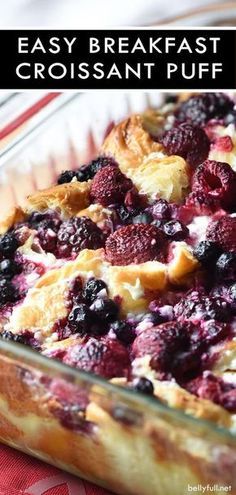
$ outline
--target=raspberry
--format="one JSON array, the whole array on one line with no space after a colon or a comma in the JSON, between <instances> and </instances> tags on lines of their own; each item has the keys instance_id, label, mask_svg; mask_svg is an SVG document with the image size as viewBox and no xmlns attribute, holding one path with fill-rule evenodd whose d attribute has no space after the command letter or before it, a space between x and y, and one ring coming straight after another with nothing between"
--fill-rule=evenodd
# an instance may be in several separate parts
<instances>
[{"instance_id":1,"label":"raspberry","mask_svg":"<svg viewBox=\"0 0 236 495\"><path fill-rule=\"evenodd\" d=\"M177 126L172 128L165 133L162 139L162 143L165 149L169 155L178 155L186 159L189 164L193 167L195 167L204 161L208 156L210 148L210 142L204 130L200 128L187 123Z\"/></svg>"},{"instance_id":2,"label":"raspberry","mask_svg":"<svg viewBox=\"0 0 236 495\"><path fill-rule=\"evenodd\" d=\"M104 239L102 231L99 228L92 220L86 217L74 217L62 223L58 232L57 243L57 248L59 256L64 257L69 257L76 254L84 249L98 249L104 245Z\"/></svg>"},{"instance_id":3,"label":"raspberry","mask_svg":"<svg viewBox=\"0 0 236 495\"><path fill-rule=\"evenodd\" d=\"M202 294L196 291L193 291L188 294L175 305L174 309L175 315L179 321L184 321L188 320L197 323L201 321L205 321L213 319L222 322L227 322L231 318L231 314L230 305L223 298L214 296L210 297Z\"/></svg>"},{"instance_id":4,"label":"raspberry","mask_svg":"<svg viewBox=\"0 0 236 495\"><path fill-rule=\"evenodd\" d=\"M218 221L213 221L209 224L206 232L206 236L207 240L215 243L224 251L236 251L236 217L232 217L227 215L221 217Z\"/></svg>"},{"instance_id":5,"label":"raspberry","mask_svg":"<svg viewBox=\"0 0 236 495\"><path fill-rule=\"evenodd\" d=\"M176 111L175 114L176 117L179 122L189 122L195 125L204 125L211 119L220 119L226 116L228 112L232 110L234 106L234 102L226 95L222 93L200 93L202 94L195 95L191 97L186 101L184 101Z\"/></svg>"},{"instance_id":6,"label":"raspberry","mask_svg":"<svg viewBox=\"0 0 236 495\"><path fill-rule=\"evenodd\" d=\"M192 192L199 194L204 194L208 198L218 201L222 207L233 207L236 203L236 173L232 169L229 164L210 160L207 160L199 166L194 173L192 179Z\"/></svg>"},{"instance_id":7,"label":"raspberry","mask_svg":"<svg viewBox=\"0 0 236 495\"><path fill-rule=\"evenodd\" d=\"M233 148L233 144L232 140L230 136L223 136L216 138L212 146L212 149L222 152L231 152Z\"/></svg>"},{"instance_id":8,"label":"raspberry","mask_svg":"<svg viewBox=\"0 0 236 495\"><path fill-rule=\"evenodd\" d=\"M106 339L101 337L100 340L94 338L90 338L83 344L79 344L72 347L68 352L64 358L65 363L76 367L86 371L89 371L109 379L115 377L119 377L128 376L130 364L128 352L126 348L116 340Z\"/></svg>"},{"instance_id":9,"label":"raspberry","mask_svg":"<svg viewBox=\"0 0 236 495\"><path fill-rule=\"evenodd\" d=\"M114 265L127 265L133 263L137 264L151 260L161 260L163 257L163 248L165 248L167 240L161 230L152 225L135 224L122 227L108 237L105 246L106 259Z\"/></svg>"},{"instance_id":10,"label":"raspberry","mask_svg":"<svg viewBox=\"0 0 236 495\"><path fill-rule=\"evenodd\" d=\"M203 399L207 399L212 401L215 403L220 405L226 409L231 412L236 412L236 389L234 384L226 382L219 377L208 371L205 371L201 376L194 379L189 382L186 386L187 390L191 393Z\"/></svg>"},{"instance_id":11,"label":"raspberry","mask_svg":"<svg viewBox=\"0 0 236 495\"><path fill-rule=\"evenodd\" d=\"M119 169L116 165L108 165L97 172L92 182L90 194L92 201L97 202L105 206L118 203L119 204L123 202L125 198L126 193L133 187L132 181L125 176Z\"/></svg>"}]
</instances>

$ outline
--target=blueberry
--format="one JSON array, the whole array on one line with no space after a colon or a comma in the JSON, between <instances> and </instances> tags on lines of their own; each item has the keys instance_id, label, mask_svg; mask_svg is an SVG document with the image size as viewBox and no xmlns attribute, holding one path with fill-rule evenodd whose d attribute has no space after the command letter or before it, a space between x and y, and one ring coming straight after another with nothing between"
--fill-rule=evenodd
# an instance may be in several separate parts
<instances>
[{"instance_id":1,"label":"blueberry","mask_svg":"<svg viewBox=\"0 0 236 495\"><path fill-rule=\"evenodd\" d=\"M13 302L16 301L18 295L18 291L17 290L14 286L11 281L10 281L5 278L0 278L0 305L3 305L9 302Z\"/></svg>"},{"instance_id":2,"label":"blueberry","mask_svg":"<svg viewBox=\"0 0 236 495\"><path fill-rule=\"evenodd\" d=\"M236 252L226 252L221 255L218 259L216 265L216 271L219 277L222 278L229 280L234 280L236 275Z\"/></svg>"},{"instance_id":3,"label":"blueberry","mask_svg":"<svg viewBox=\"0 0 236 495\"><path fill-rule=\"evenodd\" d=\"M148 313L144 316L144 320L150 321L155 327L155 325L159 325L160 323L164 323L166 320L166 318L161 315L160 312L156 311L157 312L152 312Z\"/></svg>"},{"instance_id":4,"label":"blueberry","mask_svg":"<svg viewBox=\"0 0 236 495\"><path fill-rule=\"evenodd\" d=\"M81 303L74 307L70 313L68 319L70 325L72 330L74 330L75 333L78 332L82 334L85 333L90 333L92 325L93 325L93 313L86 305L86 304Z\"/></svg>"},{"instance_id":5,"label":"blueberry","mask_svg":"<svg viewBox=\"0 0 236 495\"><path fill-rule=\"evenodd\" d=\"M135 338L135 334L131 327L127 322L123 321L117 321L113 323L112 322L111 328L114 332L118 340L124 344L128 345L132 343L133 342Z\"/></svg>"},{"instance_id":6,"label":"blueberry","mask_svg":"<svg viewBox=\"0 0 236 495\"><path fill-rule=\"evenodd\" d=\"M116 209L115 209L121 223L125 224L132 220L133 212L129 210L126 206L123 205L116 207Z\"/></svg>"},{"instance_id":7,"label":"blueberry","mask_svg":"<svg viewBox=\"0 0 236 495\"><path fill-rule=\"evenodd\" d=\"M220 254L220 252L219 248L215 242L211 241L200 241L198 245L194 248L193 253L194 255L201 263L206 264L215 260Z\"/></svg>"},{"instance_id":8,"label":"blueberry","mask_svg":"<svg viewBox=\"0 0 236 495\"><path fill-rule=\"evenodd\" d=\"M133 389L137 391L147 395L153 395L154 393L154 388L152 382L148 379L144 377L139 377L141 378L136 378L133 382Z\"/></svg>"},{"instance_id":9,"label":"blueberry","mask_svg":"<svg viewBox=\"0 0 236 495\"><path fill-rule=\"evenodd\" d=\"M236 283L235 283L230 287L229 294L230 298L235 304L236 302Z\"/></svg>"},{"instance_id":10,"label":"blueberry","mask_svg":"<svg viewBox=\"0 0 236 495\"><path fill-rule=\"evenodd\" d=\"M224 123L225 125L234 124L235 126L236 122L236 110L232 110L228 113L227 114L224 119Z\"/></svg>"},{"instance_id":11,"label":"blueberry","mask_svg":"<svg viewBox=\"0 0 236 495\"><path fill-rule=\"evenodd\" d=\"M170 220L171 216L171 208L169 204L166 200L162 199L160 199L156 201L156 202L150 209L151 212L154 219L166 220Z\"/></svg>"},{"instance_id":12,"label":"blueberry","mask_svg":"<svg viewBox=\"0 0 236 495\"><path fill-rule=\"evenodd\" d=\"M14 334L10 331L3 331L0 335L4 339L16 342L23 344L25 344L25 340L23 335L18 334Z\"/></svg>"},{"instance_id":13,"label":"blueberry","mask_svg":"<svg viewBox=\"0 0 236 495\"><path fill-rule=\"evenodd\" d=\"M119 312L119 308L118 306L113 300L109 299L96 299L90 308L95 314L99 319L104 321L107 323L114 321L117 317Z\"/></svg>"},{"instance_id":14,"label":"blueberry","mask_svg":"<svg viewBox=\"0 0 236 495\"><path fill-rule=\"evenodd\" d=\"M93 278L89 280L86 283L82 292L82 296L88 303L92 303L97 297L99 293L103 290L107 291L107 286L105 282L102 280Z\"/></svg>"},{"instance_id":15,"label":"blueberry","mask_svg":"<svg viewBox=\"0 0 236 495\"><path fill-rule=\"evenodd\" d=\"M172 220L164 224L164 225L163 229L166 235L172 240L179 241L183 240L189 235L189 231L187 227L182 223L181 222L176 220Z\"/></svg>"},{"instance_id":16,"label":"blueberry","mask_svg":"<svg viewBox=\"0 0 236 495\"><path fill-rule=\"evenodd\" d=\"M133 218L133 223L136 224L142 223L143 224L149 224L151 223L153 219L151 214L147 212L146 212L138 214L134 217Z\"/></svg>"},{"instance_id":17,"label":"blueberry","mask_svg":"<svg viewBox=\"0 0 236 495\"><path fill-rule=\"evenodd\" d=\"M4 260L0 262L0 276L8 277L12 278L15 274L19 273L19 265L16 264L13 260L5 259Z\"/></svg>"},{"instance_id":18,"label":"blueberry","mask_svg":"<svg viewBox=\"0 0 236 495\"><path fill-rule=\"evenodd\" d=\"M57 183L58 184L70 183L75 176L76 178L76 171L68 170L66 170L61 173L58 178Z\"/></svg>"},{"instance_id":19,"label":"blueberry","mask_svg":"<svg viewBox=\"0 0 236 495\"><path fill-rule=\"evenodd\" d=\"M18 240L13 232L9 233L8 233L0 237L0 254L6 257L8 257L12 256L20 244Z\"/></svg>"}]
</instances>

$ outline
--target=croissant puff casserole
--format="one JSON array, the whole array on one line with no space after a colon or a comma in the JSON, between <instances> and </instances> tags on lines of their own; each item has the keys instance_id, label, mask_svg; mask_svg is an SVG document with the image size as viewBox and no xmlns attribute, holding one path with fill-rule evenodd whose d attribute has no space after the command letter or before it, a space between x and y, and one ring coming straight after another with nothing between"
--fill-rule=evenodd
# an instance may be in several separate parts
<instances>
[{"instance_id":1,"label":"croissant puff casserole","mask_svg":"<svg viewBox=\"0 0 236 495\"><path fill-rule=\"evenodd\" d=\"M58 184L29 196L25 208L18 207L0 222L0 330L2 338L23 344L48 357L82 370L96 374L122 387L126 387L194 417L209 421L222 428L236 432L236 112L233 97L222 93L205 93L169 98L160 111L150 110L141 115L133 115L113 128L105 140L97 158L76 170L65 170L58 179ZM72 394L60 387L60 380L48 380L47 397L41 395L36 405L28 390L27 380L14 391L14 381L19 370L11 371L6 358L0 386L0 430L2 438L6 433L14 446L21 437L31 450L45 451L50 461L56 457L63 468L71 464L89 479L95 479L118 492L139 495L185 494L187 482L215 482L220 479L232 486L232 470L236 460L236 453L214 452L214 464L200 440L189 442L187 436L177 430L168 439L168 428L163 427L157 440L150 424L143 444L133 424L115 421L103 407L87 398L73 416L68 405ZM86 418L91 430L82 432L76 445L75 435L81 417ZM98 428L95 448L91 440L93 421ZM176 480L175 492L169 473L170 468ZM44 429L39 423L40 415L44 417Z\"/></svg>"}]
</instances>

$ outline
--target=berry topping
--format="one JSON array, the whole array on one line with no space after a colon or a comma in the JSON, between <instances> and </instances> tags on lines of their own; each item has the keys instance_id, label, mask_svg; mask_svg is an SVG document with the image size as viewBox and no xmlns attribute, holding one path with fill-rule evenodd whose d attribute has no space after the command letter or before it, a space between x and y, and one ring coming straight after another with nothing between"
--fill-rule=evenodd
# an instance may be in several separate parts
<instances>
[{"instance_id":1,"label":"berry topping","mask_svg":"<svg viewBox=\"0 0 236 495\"><path fill-rule=\"evenodd\" d=\"M154 388L152 382L148 379L144 377L140 377L133 380L133 385L132 383L134 390L135 390L142 393L146 395L153 395L154 393Z\"/></svg>"},{"instance_id":2,"label":"berry topping","mask_svg":"<svg viewBox=\"0 0 236 495\"><path fill-rule=\"evenodd\" d=\"M124 344L127 345L131 344L134 340L135 338L135 334L131 326L128 322L122 321L117 321L111 324L111 328L115 334L118 340Z\"/></svg>"},{"instance_id":3,"label":"berry topping","mask_svg":"<svg viewBox=\"0 0 236 495\"><path fill-rule=\"evenodd\" d=\"M151 260L161 260L163 257L163 250L165 250L166 244L166 240L162 231L153 225L135 224L122 227L114 233L109 236L105 245L106 259L114 265L127 265L133 263L142 263Z\"/></svg>"},{"instance_id":4,"label":"berry topping","mask_svg":"<svg viewBox=\"0 0 236 495\"><path fill-rule=\"evenodd\" d=\"M78 333L82 334L87 333L92 333L91 330L94 322L93 315L92 311L83 303L81 303L74 307L70 313L68 317L68 319L70 326L74 333Z\"/></svg>"},{"instance_id":5,"label":"berry topping","mask_svg":"<svg viewBox=\"0 0 236 495\"><path fill-rule=\"evenodd\" d=\"M236 251L236 217L233 217L226 215L220 218L219 220L211 222L208 226L206 234L206 238L210 241L212 241L218 245L223 251Z\"/></svg>"},{"instance_id":6,"label":"berry topping","mask_svg":"<svg viewBox=\"0 0 236 495\"><path fill-rule=\"evenodd\" d=\"M110 299L103 299L99 298L95 300L91 306L91 310L95 313L95 318L97 318L100 320L104 320L104 322L108 322L109 323L113 321L118 317L119 309L118 305L112 300Z\"/></svg>"},{"instance_id":7,"label":"berry topping","mask_svg":"<svg viewBox=\"0 0 236 495\"><path fill-rule=\"evenodd\" d=\"M212 148L213 149L217 151L224 152L231 152L233 148L233 144L232 140L230 136L222 136L216 138L213 143Z\"/></svg>"},{"instance_id":8,"label":"berry topping","mask_svg":"<svg viewBox=\"0 0 236 495\"><path fill-rule=\"evenodd\" d=\"M134 223L132 224L149 224L151 223L153 219L151 214L147 212L144 212L139 214L134 217L133 218L132 222Z\"/></svg>"},{"instance_id":9,"label":"berry topping","mask_svg":"<svg viewBox=\"0 0 236 495\"><path fill-rule=\"evenodd\" d=\"M74 177L77 178L76 176L77 172L72 170L68 170L61 172L61 173L58 178L57 183L58 184L70 183Z\"/></svg>"},{"instance_id":10,"label":"berry topping","mask_svg":"<svg viewBox=\"0 0 236 495\"><path fill-rule=\"evenodd\" d=\"M4 259L4 260L0 262L0 276L4 276L6 278L11 278L15 275L20 272L20 266L12 260L6 259Z\"/></svg>"},{"instance_id":11,"label":"berry topping","mask_svg":"<svg viewBox=\"0 0 236 495\"><path fill-rule=\"evenodd\" d=\"M82 295L86 302L91 303L101 294L103 293L107 294L107 287L106 283L102 280L93 278L91 279L90 279L86 282L82 292Z\"/></svg>"},{"instance_id":12,"label":"berry topping","mask_svg":"<svg viewBox=\"0 0 236 495\"><path fill-rule=\"evenodd\" d=\"M15 252L17 248L18 248L20 244L16 236L13 232L10 232L0 237L0 255L2 255L4 257L11 257Z\"/></svg>"},{"instance_id":13,"label":"berry topping","mask_svg":"<svg viewBox=\"0 0 236 495\"><path fill-rule=\"evenodd\" d=\"M100 156L90 162L89 164L81 166L79 169L73 171L71 170L63 171L60 175L57 182L59 184L67 183L71 182L73 178L76 178L79 182L83 182L93 178L98 171L102 168L109 165L117 165L114 159L110 157Z\"/></svg>"},{"instance_id":14,"label":"berry topping","mask_svg":"<svg viewBox=\"0 0 236 495\"><path fill-rule=\"evenodd\" d=\"M11 281L5 278L0 278L0 306L1 306L7 303L15 302L18 298L19 295L17 290L14 286Z\"/></svg>"},{"instance_id":15,"label":"berry topping","mask_svg":"<svg viewBox=\"0 0 236 495\"><path fill-rule=\"evenodd\" d=\"M99 341L94 338L90 338L85 344L79 344L74 346L69 350L64 359L65 363L76 367L86 371L89 371L109 379L115 377L119 377L128 376L130 364L129 357L127 349L118 342L119 341L101 338Z\"/></svg>"},{"instance_id":16,"label":"berry topping","mask_svg":"<svg viewBox=\"0 0 236 495\"><path fill-rule=\"evenodd\" d=\"M201 376L196 378L188 383L186 387L189 392L201 398L210 400L215 403L220 405L226 409L231 412L236 412L236 390L235 385L226 382L209 371L205 371Z\"/></svg>"},{"instance_id":17,"label":"berry topping","mask_svg":"<svg viewBox=\"0 0 236 495\"><path fill-rule=\"evenodd\" d=\"M234 280L236 276L236 253L234 252L230 252L226 253L223 253L218 259L216 265L216 270L217 274L220 279L230 280Z\"/></svg>"},{"instance_id":18,"label":"berry topping","mask_svg":"<svg viewBox=\"0 0 236 495\"><path fill-rule=\"evenodd\" d=\"M23 335L21 334L14 334L10 331L6 330L1 333L0 334L1 337L7 340L13 341L16 342L23 344L26 344L26 341Z\"/></svg>"},{"instance_id":19,"label":"berry topping","mask_svg":"<svg viewBox=\"0 0 236 495\"><path fill-rule=\"evenodd\" d=\"M218 321L227 322L232 316L229 303L226 302L223 298L214 296L210 297L202 294L196 291L193 291L186 295L175 305L174 309L175 315L180 321L184 321L188 320L196 323L203 320L208 320L213 319Z\"/></svg>"},{"instance_id":20,"label":"berry topping","mask_svg":"<svg viewBox=\"0 0 236 495\"><path fill-rule=\"evenodd\" d=\"M172 211L171 205L165 200L163 199L159 199L149 209L152 215L155 220L169 220L171 219Z\"/></svg>"},{"instance_id":21,"label":"berry topping","mask_svg":"<svg viewBox=\"0 0 236 495\"><path fill-rule=\"evenodd\" d=\"M109 165L98 171L93 180L91 187L90 195L93 202L96 202L106 206L117 203L119 204L123 202L125 198L126 193L133 187L132 181L125 176L119 169L116 165Z\"/></svg>"},{"instance_id":22,"label":"berry topping","mask_svg":"<svg viewBox=\"0 0 236 495\"><path fill-rule=\"evenodd\" d=\"M188 328L175 322L170 322L148 329L140 334L136 339L132 347L132 352L135 357L141 357L147 355L151 357L150 364L151 368L160 373L169 374L179 378L198 369L201 365L200 356L200 350L196 345L191 345L191 341Z\"/></svg>"},{"instance_id":23,"label":"berry topping","mask_svg":"<svg viewBox=\"0 0 236 495\"><path fill-rule=\"evenodd\" d=\"M191 166L195 167L204 161L208 156L210 148L210 142L204 130L200 128L187 123L177 126L172 128L165 133L162 139L162 143L168 155L178 155L184 158Z\"/></svg>"},{"instance_id":24,"label":"berry topping","mask_svg":"<svg viewBox=\"0 0 236 495\"><path fill-rule=\"evenodd\" d=\"M184 224L179 221L175 220L168 221L170 222L165 223L163 228L164 232L170 240L181 241L185 239L189 234L189 230L188 229Z\"/></svg>"},{"instance_id":25,"label":"berry topping","mask_svg":"<svg viewBox=\"0 0 236 495\"><path fill-rule=\"evenodd\" d=\"M58 213L53 211L48 211L44 213L35 212L31 214L28 220L28 223L30 227L37 230L40 243L41 246L45 251L55 253L57 244L57 233L60 227L61 223L62 223Z\"/></svg>"},{"instance_id":26,"label":"berry topping","mask_svg":"<svg viewBox=\"0 0 236 495\"><path fill-rule=\"evenodd\" d=\"M203 265L207 265L207 264L215 261L221 253L220 254L220 250L218 246L215 242L209 240L205 241L200 241L198 245L194 248L193 253L194 257L198 259L198 261L202 263Z\"/></svg>"},{"instance_id":27,"label":"berry topping","mask_svg":"<svg viewBox=\"0 0 236 495\"><path fill-rule=\"evenodd\" d=\"M202 94L195 95L191 97L187 100L183 102L177 110L175 114L176 117L179 122L190 122L195 125L205 125L209 120L214 119L220 119L226 116L228 112L232 110L234 106L234 102L225 94L221 93L200 93Z\"/></svg>"},{"instance_id":28,"label":"berry topping","mask_svg":"<svg viewBox=\"0 0 236 495\"><path fill-rule=\"evenodd\" d=\"M192 191L202 194L202 192L205 196L218 201L221 206L226 207L231 207L236 204L236 173L232 169L229 164L211 160L207 160L199 166L193 174L192 183Z\"/></svg>"},{"instance_id":29,"label":"berry topping","mask_svg":"<svg viewBox=\"0 0 236 495\"><path fill-rule=\"evenodd\" d=\"M64 257L69 257L74 255L78 253L84 249L96 249L101 248L104 244L104 239L102 231L99 228L92 220L86 217L75 217L63 222L58 231L57 246L59 256Z\"/></svg>"}]
</instances>

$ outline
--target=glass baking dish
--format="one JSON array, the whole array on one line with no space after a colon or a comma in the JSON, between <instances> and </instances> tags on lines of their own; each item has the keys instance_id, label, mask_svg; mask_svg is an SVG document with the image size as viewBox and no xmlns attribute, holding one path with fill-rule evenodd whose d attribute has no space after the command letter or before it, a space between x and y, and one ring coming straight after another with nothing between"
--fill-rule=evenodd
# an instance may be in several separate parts
<instances>
[{"instance_id":1,"label":"glass baking dish","mask_svg":"<svg viewBox=\"0 0 236 495\"><path fill-rule=\"evenodd\" d=\"M112 383L86 372L82 372L45 357L23 345L1 340L0 348L0 441L122 495L182 495L205 487L217 494L228 492L236 495L236 436L225 429L217 427L209 422L195 419L180 411L169 408L154 398L143 396L122 387L122 381L116 380ZM23 203L25 195L39 188L46 187L53 183L58 172L62 169L75 167L91 158L97 151L105 133L112 123L134 111L142 110L151 105L159 105L163 99L162 94L119 93L90 93L82 94L63 94L51 116L39 125L33 127L19 142L0 157L1 215L6 204Z\"/></svg>"}]
</instances>

